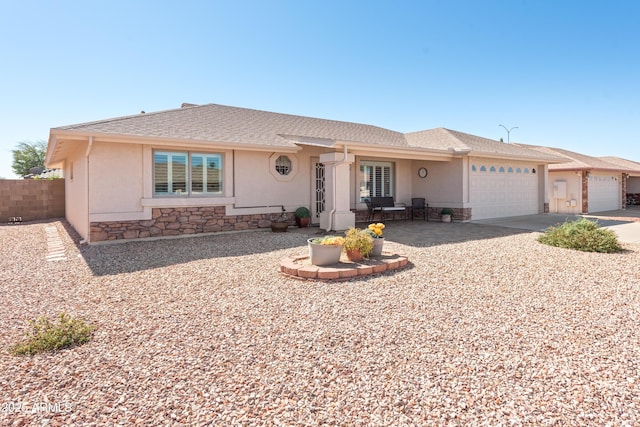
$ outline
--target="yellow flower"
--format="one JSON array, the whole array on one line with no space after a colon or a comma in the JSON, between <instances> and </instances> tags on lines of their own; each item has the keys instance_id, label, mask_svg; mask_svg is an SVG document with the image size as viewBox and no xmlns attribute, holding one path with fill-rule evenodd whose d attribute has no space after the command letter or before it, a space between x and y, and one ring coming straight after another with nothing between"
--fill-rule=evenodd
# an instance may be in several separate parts
<instances>
[{"instance_id":1,"label":"yellow flower","mask_svg":"<svg viewBox=\"0 0 640 427\"><path fill-rule=\"evenodd\" d=\"M382 223L373 223L368 225L368 229L372 232L376 234L378 237L382 236L382 231L385 227L386 226Z\"/></svg>"}]
</instances>

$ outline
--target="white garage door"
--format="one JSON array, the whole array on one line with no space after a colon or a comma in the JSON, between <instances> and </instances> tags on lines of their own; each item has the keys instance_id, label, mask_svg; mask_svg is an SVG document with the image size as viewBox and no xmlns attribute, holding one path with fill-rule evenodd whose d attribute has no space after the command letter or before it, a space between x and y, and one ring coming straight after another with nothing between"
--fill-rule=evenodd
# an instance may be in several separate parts
<instances>
[{"instance_id":1,"label":"white garage door","mask_svg":"<svg viewBox=\"0 0 640 427\"><path fill-rule=\"evenodd\" d=\"M599 174L589 174L588 183L588 206L589 212L598 212L619 209L620 207L620 197L621 191L619 187L620 183L617 176L613 175Z\"/></svg>"},{"instance_id":2,"label":"white garage door","mask_svg":"<svg viewBox=\"0 0 640 427\"><path fill-rule=\"evenodd\" d=\"M519 164L482 163L478 162L471 165L470 180L470 198L472 205L472 220L535 214L539 213L538 175L535 166Z\"/></svg>"}]
</instances>

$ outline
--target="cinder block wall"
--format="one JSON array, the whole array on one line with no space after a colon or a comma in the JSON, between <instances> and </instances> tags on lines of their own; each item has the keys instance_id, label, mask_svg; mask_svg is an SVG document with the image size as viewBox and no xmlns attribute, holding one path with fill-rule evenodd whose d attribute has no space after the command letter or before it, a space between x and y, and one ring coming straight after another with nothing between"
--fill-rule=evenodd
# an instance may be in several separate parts
<instances>
[{"instance_id":1,"label":"cinder block wall","mask_svg":"<svg viewBox=\"0 0 640 427\"><path fill-rule=\"evenodd\" d=\"M25 179L23 180L0 180L0 223L4 223L8 222L10 217L22 217L22 221L29 221L53 218L65 217L65 184L64 179L56 179L50 180L46 179L38 180Z\"/></svg>"}]
</instances>

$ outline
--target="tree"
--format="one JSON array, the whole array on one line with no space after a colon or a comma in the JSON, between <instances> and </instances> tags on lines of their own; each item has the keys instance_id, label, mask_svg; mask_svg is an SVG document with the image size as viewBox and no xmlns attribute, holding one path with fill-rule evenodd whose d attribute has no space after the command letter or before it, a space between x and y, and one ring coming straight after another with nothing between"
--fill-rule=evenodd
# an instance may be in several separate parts
<instances>
[{"instance_id":1,"label":"tree","mask_svg":"<svg viewBox=\"0 0 640 427\"><path fill-rule=\"evenodd\" d=\"M40 140L35 142L27 141L19 142L16 149L12 150L13 156L12 170L16 175L24 177L30 173L30 169L36 167L44 168L44 161L46 154L47 142Z\"/></svg>"}]
</instances>

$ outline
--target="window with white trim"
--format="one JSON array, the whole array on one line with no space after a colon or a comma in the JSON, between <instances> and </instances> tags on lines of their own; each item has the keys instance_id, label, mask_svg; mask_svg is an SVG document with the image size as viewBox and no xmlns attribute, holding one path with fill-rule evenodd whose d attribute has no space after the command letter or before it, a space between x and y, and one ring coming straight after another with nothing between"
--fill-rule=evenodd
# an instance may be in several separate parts
<instances>
[{"instance_id":1,"label":"window with white trim","mask_svg":"<svg viewBox=\"0 0 640 427\"><path fill-rule=\"evenodd\" d=\"M154 176L154 192L155 196L176 195L217 195L222 194L222 154L156 151L153 158Z\"/></svg>"},{"instance_id":2,"label":"window with white trim","mask_svg":"<svg viewBox=\"0 0 640 427\"><path fill-rule=\"evenodd\" d=\"M394 196L394 164L389 162L360 161L359 183L360 189L360 202L364 201L365 198L374 197L383 197Z\"/></svg>"}]
</instances>

